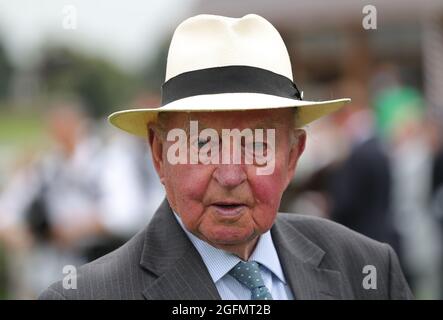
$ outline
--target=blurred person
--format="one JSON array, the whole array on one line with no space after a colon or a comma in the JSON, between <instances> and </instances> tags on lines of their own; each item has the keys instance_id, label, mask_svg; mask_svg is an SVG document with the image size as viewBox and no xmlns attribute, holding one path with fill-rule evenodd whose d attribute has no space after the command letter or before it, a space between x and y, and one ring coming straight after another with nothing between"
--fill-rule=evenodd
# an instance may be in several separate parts
<instances>
[{"instance_id":1,"label":"blurred person","mask_svg":"<svg viewBox=\"0 0 443 320\"><path fill-rule=\"evenodd\" d=\"M18 297L32 297L50 283L62 277L63 266L68 264L77 265L90 261L115 249L135 233L142 225L147 224L154 211L164 198L163 188L154 175L150 158L146 152L147 145L129 136L117 136L106 131L107 138L95 134L96 129L91 127L81 107L67 102L55 104L48 113L48 130L54 142L49 151L43 157L35 159L13 176L0 198L0 240L12 251L17 250L14 258L10 260L12 271L21 270L10 275L14 278L10 282L15 287L9 294ZM36 266L41 270L37 273L22 268L26 264ZM21 281L19 273L30 275Z\"/></svg>"},{"instance_id":2,"label":"blurred person","mask_svg":"<svg viewBox=\"0 0 443 320\"><path fill-rule=\"evenodd\" d=\"M264 18L251 14L238 19L212 15L200 15L187 19L178 26L173 36L169 50L165 82L162 88L162 106L158 108L132 109L113 113L109 119L113 125L130 133L148 138L153 163L166 192L166 198L157 210L149 225L117 250L78 269L77 289L66 288L60 280L42 293L40 299L233 299L256 300L285 299L403 299L412 298L395 253L389 245L377 242L329 220L277 212L282 194L294 175L298 159L304 151L306 132L299 128L342 107L350 99L341 99L318 102L303 100L303 95L292 80L292 70L287 49L277 30ZM263 136L252 142L241 142L241 154L255 154L255 163L232 163L232 147L222 151L229 163L213 163L221 145L193 130L191 120L197 121L214 135L218 135L225 127L232 129L267 128L267 140ZM371 289L362 284L363 278L362 269L370 263L377 271L377 287ZM201 159L195 163L188 163L188 159L211 144L211 162ZM172 139L168 135L177 133L189 135L190 142ZM176 164L177 146L186 155ZM270 162L262 163L259 157L260 151ZM272 170L262 174L270 164Z\"/></svg>"},{"instance_id":3,"label":"blurred person","mask_svg":"<svg viewBox=\"0 0 443 320\"><path fill-rule=\"evenodd\" d=\"M391 205L391 192L392 184L391 169L386 147L375 131L374 116L372 110L368 104L368 93L364 86L355 81L348 81L343 84L345 91L353 93L353 106L343 110L335 116L336 126L341 132L340 140L347 141L349 148L346 156L336 165L331 175L328 188L331 202L330 218L373 239L390 244L401 257L399 239L394 223Z\"/></svg>"},{"instance_id":4,"label":"blurred person","mask_svg":"<svg viewBox=\"0 0 443 320\"><path fill-rule=\"evenodd\" d=\"M99 198L99 182L101 161L99 152L101 144L91 135L87 126L87 118L79 105L62 102L50 107L47 119L48 130L53 144L48 152L17 174L6 188L0 200L0 210L4 218L2 225L14 226L13 230L24 230L21 236L14 239L31 239L29 245L18 258L17 267L12 270L14 278L23 278L24 292L16 293L23 297L33 297L46 286L60 277L64 266L68 264L78 265L88 261L88 252L106 232L100 215Z\"/></svg>"},{"instance_id":5,"label":"blurred person","mask_svg":"<svg viewBox=\"0 0 443 320\"><path fill-rule=\"evenodd\" d=\"M20 274L23 270L22 266L26 255L31 249L34 240L28 227L25 223L25 208L30 205L32 196L35 191L32 168L31 163L26 163L21 163L13 168L10 173L11 178L7 180L0 193L0 250L3 257L3 273L1 277L4 281L0 285L4 291L4 298L23 297L33 297L25 281Z\"/></svg>"},{"instance_id":6,"label":"blurred person","mask_svg":"<svg viewBox=\"0 0 443 320\"><path fill-rule=\"evenodd\" d=\"M123 238L128 239L132 236L143 226L148 224L156 209L161 203L164 198L164 190L157 178L152 161L147 151L148 147L147 143L130 135L117 134L115 128L103 127L105 146L102 152L103 156L102 173L100 180L101 199L100 204L104 217L103 221L107 229ZM156 105L160 101L158 96L148 92L142 92L133 99L135 105Z\"/></svg>"},{"instance_id":7,"label":"blurred person","mask_svg":"<svg viewBox=\"0 0 443 320\"><path fill-rule=\"evenodd\" d=\"M438 296L439 272L438 268L441 243L441 237L435 219L430 213L430 206L432 171L432 148L429 141L424 120L424 101L418 91L402 84L398 77L394 76L390 77L395 81L386 83L385 88L376 93L374 103L376 114L376 122L379 131L390 147L389 157L392 176L392 208L396 225L401 237L405 267L411 280L411 285L417 296L424 298L430 298Z\"/></svg>"},{"instance_id":8,"label":"blurred person","mask_svg":"<svg viewBox=\"0 0 443 320\"><path fill-rule=\"evenodd\" d=\"M98 212L97 201L100 197L98 183L102 158L100 153L101 147L100 141L92 135L87 127L87 118L79 107L71 105L59 105L49 113L49 129L55 143L53 151L44 159L42 173L44 196L48 198L46 205L51 228L51 234L60 246L70 246L87 236L99 234L103 231Z\"/></svg>"},{"instance_id":9,"label":"blurred person","mask_svg":"<svg viewBox=\"0 0 443 320\"><path fill-rule=\"evenodd\" d=\"M101 211L104 215L103 219L106 229L110 231L114 234L126 239L132 236L139 230L141 226L147 225L155 212L155 208L159 206L164 198L164 191L162 185L158 180L150 157L147 151L148 147L146 143L129 135L125 136L122 135L110 134L110 138L103 150L103 159L102 175L100 179L100 184L101 196L100 203Z\"/></svg>"},{"instance_id":10,"label":"blurred person","mask_svg":"<svg viewBox=\"0 0 443 320\"><path fill-rule=\"evenodd\" d=\"M431 209L430 207L431 216L436 220L440 232L439 233L441 240L443 240L443 137L443 117L439 114L433 113L426 117L426 127L429 140L429 144L431 148L433 161L432 162L432 170L430 203ZM443 299L443 276L441 276L441 272L443 269L443 245L440 246L439 265L440 284L439 291L439 299Z\"/></svg>"}]
</instances>

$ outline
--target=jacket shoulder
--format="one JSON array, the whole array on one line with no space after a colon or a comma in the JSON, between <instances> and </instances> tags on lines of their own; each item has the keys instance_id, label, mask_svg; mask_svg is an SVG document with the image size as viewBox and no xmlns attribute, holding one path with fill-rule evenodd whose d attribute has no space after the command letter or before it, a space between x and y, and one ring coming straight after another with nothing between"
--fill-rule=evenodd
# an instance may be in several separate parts
<instances>
[{"instance_id":1,"label":"jacket shoulder","mask_svg":"<svg viewBox=\"0 0 443 320\"><path fill-rule=\"evenodd\" d=\"M362 245L376 249L385 250L386 245L361 234L345 226L328 219L314 216L291 213L279 213L278 218L279 222L293 227L311 241L319 245L323 245L327 246L331 245L336 245L357 246Z\"/></svg>"},{"instance_id":2,"label":"jacket shoulder","mask_svg":"<svg viewBox=\"0 0 443 320\"><path fill-rule=\"evenodd\" d=\"M348 290L349 296L358 299L413 299L412 295L405 279L397 256L393 249L388 244L379 242L350 229L342 225L327 219L305 215L288 213L279 213L278 220L279 225L289 231L297 232L324 252L319 268L340 271L345 286ZM378 290L366 289L363 284L365 276L374 269Z\"/></svg>"},{"instance_id":3,"label":"jacket shoulder","mask_svg":"<svg viewBox=\"0 0 443 320\"><path fill-rule=\"evenodd\" d=\"M325 254L323 263L326 264L335 262L339 263L345 261L360 261L369 265L374 262L385 264L389 263L388 257L390 246L372 239L352 230L347 227L327 219L323 218L306 215L286 213L281 213L279 216L279 223L295 230L326 253Z\"/></svg>"},{"instance_id":4,"label":"jacket shoulder","mask_svg":"<svg viewBox=\"0 0 443 320\"><path fill-rule=\"evenodd\" d=\"M55 300L72 299L76 300L105 299L142 299L141 292L142 290L138 288L139 284L143 283L142 278L149 277L149 273L140 271L140 259L143 246L143 239L144 233L140 232L121 247L93 261L82 266L70 273L64 275L64 279L54 283L39 295L38 299L45 300Z\"/></svg>"}]
</instances>

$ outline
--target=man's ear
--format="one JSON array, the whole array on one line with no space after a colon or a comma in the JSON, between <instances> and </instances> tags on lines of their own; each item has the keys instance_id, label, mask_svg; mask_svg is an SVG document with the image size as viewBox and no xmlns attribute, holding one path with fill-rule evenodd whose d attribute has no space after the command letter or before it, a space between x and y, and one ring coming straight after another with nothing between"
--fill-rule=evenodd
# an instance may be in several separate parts
<instances>
[{"instance_id":1,"label":"man's ear","mask_svg":"<svg viewBox=\"0 0 443 320\"><path fill-rule=\"evenodd\" d=\"M155 128L154 125L149 125L148 128L149 135L148 136L148 141L151 151L152 160L153 164L162 184L164 179L164 170L163 147L163 140L158 129Z\"/></svg>"},{"instance_id":2,"label":"man's ear","mask_svg":"<svg viewBox=\"0 0 443 320\"><path fill-rule=\"evenodd\" d=\"M288 186L293 177L295 172L296 166L300 157L305 149L306 143L306 134L305 130L301 129L294 129L291 134L293 135L292 141L290 141L291 144L289 154L288 163L288 167L287 184Z\"/></svg>"}]
</instances>

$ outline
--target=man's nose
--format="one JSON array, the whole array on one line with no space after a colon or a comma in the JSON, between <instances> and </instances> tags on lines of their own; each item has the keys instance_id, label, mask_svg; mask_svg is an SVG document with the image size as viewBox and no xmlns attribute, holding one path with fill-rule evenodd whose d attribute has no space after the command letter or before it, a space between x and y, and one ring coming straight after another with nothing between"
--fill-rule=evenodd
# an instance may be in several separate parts
<instances>
[{"instance_id":1,"label":"man's nose","mask_svg":"<svg viewBox=\"0 0 443 320\"><path fill-rule=\"evenodd\" d=\"M235 164L222 164L217 167L213 174L213 176L218 183L222 186L228 188L234 188L242 183L246 180L247 176L244 170L241 165Z\"/></svg>"}]
</instances>

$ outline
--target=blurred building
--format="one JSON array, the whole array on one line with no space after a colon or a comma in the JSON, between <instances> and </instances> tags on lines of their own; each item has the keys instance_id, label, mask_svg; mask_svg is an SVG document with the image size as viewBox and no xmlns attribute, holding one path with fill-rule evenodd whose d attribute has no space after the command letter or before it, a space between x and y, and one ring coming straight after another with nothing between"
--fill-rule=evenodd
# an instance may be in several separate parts
<instances>
[{"instance_id":1,"label":"blurred building","mask_svg":"<svg viewBox=\"0 0 443 320\"><path fill-rule=\"evenodd\" d=\"M443 82L443 2L439 0L416 1L412 0L397 0L389 1L375 0L370 2L364 1L340 0L331 2L302 0L298 1L287 0L271 1L260 0L228 1L210 1L200 0L196 6L194 12L216 14L238 17L250 13L255 13L263 16L274 24L281 34L287 45L294 69L294 79L305 92L305 99L313 98L318 99L338 97L331 89L330 83L340 78L351 78L368 84L374 67L385 62L395 62L409 83L425 90L430 107L443 109L443 105L438 103L443 100L441 87ZM365 30L362 25L363 18L368 14L363 13L363 9L368 3L376 9L377 29Z\"/></svg>"}]
</instances>

